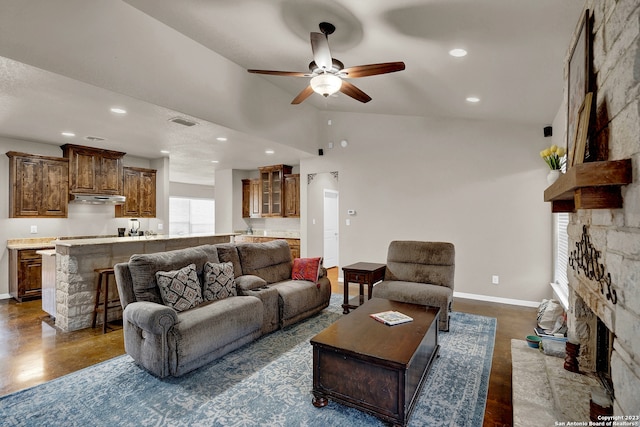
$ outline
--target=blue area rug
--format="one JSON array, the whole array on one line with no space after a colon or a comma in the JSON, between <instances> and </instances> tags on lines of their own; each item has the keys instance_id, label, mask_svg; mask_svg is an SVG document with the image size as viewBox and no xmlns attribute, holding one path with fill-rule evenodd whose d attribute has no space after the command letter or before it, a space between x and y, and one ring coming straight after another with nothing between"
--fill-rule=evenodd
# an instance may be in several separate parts
<instances>
[{"instance_id":1,"label":"blue area rug","mask_svg":"<svg viewBox=\"0 0 640 427\"><path fill-rule=\"evenodd\" d=\"M4 426L221 426L385 426L383 422L374 417L331 401L324 409L312 406L312 347L309 342L311 338L342 315L341 296L332 295L331 305L320 314L283 330L272 333L208 365L179 378L158 379L137 366L128 355L121 356L40 385L11 394L0 398L0 423ZM409 426L482 426L495 337L496 320L492 318L453 312L449 332L440 334L440 356L434 363L410 419Z\"/></svg>"}]
</instances>

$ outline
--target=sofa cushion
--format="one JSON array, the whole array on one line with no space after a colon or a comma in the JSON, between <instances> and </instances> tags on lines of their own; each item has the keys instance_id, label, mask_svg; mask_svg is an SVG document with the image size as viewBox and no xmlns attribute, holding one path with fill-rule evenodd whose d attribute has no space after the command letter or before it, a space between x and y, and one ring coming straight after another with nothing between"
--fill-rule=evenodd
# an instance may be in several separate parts
<instances>
[{"instance_id":1,"label":"sofa cushion","mask_svg":"<svg viewBox=\"0 0 640 427\"><path fill-rule=\"evenodd\" d=\"M206 302L191 310L178 313L179 322L168 332L169 364L172 376L181 375L210 361L258 337L260 333L263 316L263 307L259 298L251 296L238 296L216 301ZM202 380L216 380L210 378Z\"/></svg>"},{"instance_id":2,"label":"sofa cushion","mask_svg":"<svg viewBox=\"0 0 640 427\"><path fill-rule=\"evenodd\" d=\"M393 241L389 245L384 279L411 282L426 283L453 288L453 283L455 268L455 253L454 244L442 242L398 241Z\"/></svg>"},{"instance_id":3,"label":"sofa cushion","mask_svg":"<svg viewBox=\"0 0 640 427\"><path fill-rule=\"evenodd\" d=\"M173 308L179 312L187 310L196 306L203 302L202 295L201 286L197 276L195 264L191 264L181 269L167 272L163 271L156 272L156 278L160 291L162 299L165 305Z\"/></svg>"},{"instance_id":4,"label":"sofa cushion","mask_svg":"<svg viewBox=\"0 0 640 427\"><path fill-rule=\"evenodd\" d=\"M322 259L321 257L315 257L313 258L295 258L293 262L293 266L292 270L291 279L296 280L303 280L310 281L317 284L320 273L320 270Z\"/></svg>"},{"instance_id":5,"label":"sofa cushion","mask_svg":"<svg viewBox=\"0 0 640 427\"><path fill-rule=\"evenodd\" d=\"M203 298L206 301L214 301L237 295L235 282L233 265L231 262L215 263L207 262L204 267Z\"/></svg>"},{"instance_id":6,"label":"sofa cushion","mask_svg":"<svg viewBox=\"0 0 640 427\"><path fill-rule=\"evenodd\" d=\"M234 269L234 277L242 276L243 272L238 253L235 243L222 243L214 245L216 246L219 262L232 262Z\"/></svg>"},{"instance_id":7,"label":"sofa cushion","mask_svg":"<svg viewBox=\"0 0 640 427\"><path fill-rule=\"evenodd\" d=\"M324 289L319 289L316 284L308 281L294 280L287 280L272 285L279 293L280 318L281 322L286 322L286 320L296 317L301 313L305 313L327 302L326 293L331 291Z\"/></svg>"},{"instance_id":8,"label":"sofa cushion","mask_svg":"<svg viewBox=\"0 0 640 427\"><path fill-rule=\"evenodd\" d=\"M293 263L292 257L288 243L284 240L275 240L270 242L260 243L241 243L236 246L242 267L242 271L244 275L254 275L262 278L269 284L278 282L290 279Z\"/></svg>"},{"instance_id":9,"label":"sofa cushion","mask_svg":"<svg viewBox=\"0 0 640 427\"><path fill-rule=\"evenodd\" d=\"M203 245L194 247L150 254L135 254L130 257L129 266L136 301L146 301L164 304L157 283L155 273L158 271L170 271L179 269L192 263L196 265L196 272L201 280L204 265L207 261L214 262L219 262L215 246L211 245Z\"/></svg>"}]
</instances>

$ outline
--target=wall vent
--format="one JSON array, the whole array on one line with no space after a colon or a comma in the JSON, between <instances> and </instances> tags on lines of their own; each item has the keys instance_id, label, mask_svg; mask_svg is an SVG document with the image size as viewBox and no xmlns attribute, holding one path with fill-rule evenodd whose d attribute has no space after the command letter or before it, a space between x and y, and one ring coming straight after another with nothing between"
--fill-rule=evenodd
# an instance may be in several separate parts
<instances>
[{"instance_id":1,"label":"wall vent","mask_svg":"<svg viewBox=\"0 0 640 427\"><path fill-rule=\"evenodd\" d=\"M197 123L184 118L179 117L175 117L170 119L169 120L169 121L174 123L189 127L196 125Z\"/></svg>"}]
</instances>

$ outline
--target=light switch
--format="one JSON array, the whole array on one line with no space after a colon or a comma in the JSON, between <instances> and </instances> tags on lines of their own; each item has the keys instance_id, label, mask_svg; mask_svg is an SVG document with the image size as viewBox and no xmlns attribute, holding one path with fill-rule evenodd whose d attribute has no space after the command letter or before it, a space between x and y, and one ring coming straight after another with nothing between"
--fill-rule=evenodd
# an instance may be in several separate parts
<instances>
[{"instance_id":1,"label":"light switch","mask_svg":"<svg viewBox=\"0 0 640 427\"><path fill-rule=\"evenodd\" d=\"M351 221L350 219L346 219L346 225L349 226L350 226L351 222Z\"/></svg>"}]
</instances>

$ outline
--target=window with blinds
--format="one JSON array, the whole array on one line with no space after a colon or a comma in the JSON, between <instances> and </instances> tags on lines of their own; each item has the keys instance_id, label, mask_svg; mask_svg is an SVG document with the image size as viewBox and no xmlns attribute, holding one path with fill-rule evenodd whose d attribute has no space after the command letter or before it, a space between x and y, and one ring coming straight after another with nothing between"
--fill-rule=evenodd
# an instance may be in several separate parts
<instances>
[{"instance_id":1,"label":"window with blinds","mask_svg":"<svg viewBox=\"0 0 640 427\"><path fill-rule=\"evenodd\" d=\"M554 216L554 278L553 276L554 283L558 284L564 287L568 286L567 270L569 253L567 228L569 221L569 213L556 213Z\"/></svg>"},{"instance_id":2,"label":"window with blinds","mask_svg":"<svg viewBox=\"0 0 640 427\"><path fill-rule=\"evenodd\" d=\"M175 197L170 197L169 202L169 209L170 221L169 226L170 234L175 235L183 235L199 233L213 233L215 229L215 202L211 199L202 199Z\"/></svg>"}]
</instances>

